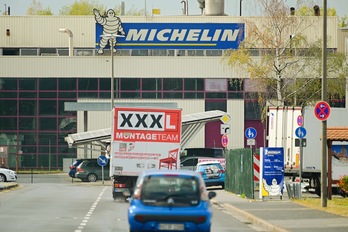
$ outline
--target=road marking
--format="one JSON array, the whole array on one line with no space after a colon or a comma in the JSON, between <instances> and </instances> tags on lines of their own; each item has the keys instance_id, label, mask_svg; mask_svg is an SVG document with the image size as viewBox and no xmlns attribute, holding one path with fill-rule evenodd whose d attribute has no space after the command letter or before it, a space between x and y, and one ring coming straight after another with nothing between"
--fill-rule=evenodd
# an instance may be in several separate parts
<instances>
[{"instance_id":1,"label":"road marking","mask_svg":"<svg viewBox=\"0 0 348 232\"><path fill-rule=\"evenodd\" d=\"M83 219L75 232L82 232L85 226L87 225L88 221L92 215L94 210L97 206L99 202L100 201L102 196L107 188L106 186L101 192L95 201L92 205L90 209L88 211Z\"/></svg>"}]
</instances>

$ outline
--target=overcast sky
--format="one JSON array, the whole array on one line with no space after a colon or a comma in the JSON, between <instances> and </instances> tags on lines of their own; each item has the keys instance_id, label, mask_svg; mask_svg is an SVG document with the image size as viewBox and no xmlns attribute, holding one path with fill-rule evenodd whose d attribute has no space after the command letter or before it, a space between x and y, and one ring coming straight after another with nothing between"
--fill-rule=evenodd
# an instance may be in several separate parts
<instances>
[{"instance_id":1,"label":"overcast sky","mask_svg":"<svg viewBox=\"0 0 348 232\"><path fill-rule=\"evenodd\" d=\"M132 7L139 10L144 9L146 4L147 12L151 12L151 9L155 8L161 10L161 16L170 15L182 15L182 0L93 0L103 5L107 8L112 8L122 3L120 2L125 2L126 6L126 10ZM225 14L232 16L239 16L240 12L240 2L242 2L242 15L247 16L251 16L255 14L255 0L225 0ZM26 15L27 10L31 4L33 0L0 0L0 7L1 15L9 6L11 9L11 15L17 15L15 16ZM44 8L50 7L54 15L58 15L60 9L64 6L70 5L77 0L35 0L41 3ZM328 8L332 7L336 9L338 15L341 16L348 15L348 0L327 0ZM198 6L197 0L187 0L189 8L189 15L200 15L200 10ZM297 0L284 0L289 7L293 6L296 7ZM323 0L307 0L304 2L312 2L320 6L323 6Z\"/></svg>"}]
</instances>

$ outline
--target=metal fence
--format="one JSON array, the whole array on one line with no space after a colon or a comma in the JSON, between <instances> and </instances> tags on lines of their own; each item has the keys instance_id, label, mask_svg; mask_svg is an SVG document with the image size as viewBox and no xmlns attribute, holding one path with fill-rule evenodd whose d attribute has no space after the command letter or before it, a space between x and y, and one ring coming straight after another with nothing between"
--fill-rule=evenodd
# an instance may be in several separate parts
<instances>
[{"instance_id":1,"label":"metal fence","mask_svg":"<svg viewBox=\"0 0 348 232\"><path fill-rule=\"evenodd\" d=\"M236 194L244 195L245 197L250 199L254 199L254 186L253 155L252 150L247 148L243 148L241 149L237 149L229 150L226 154L226 161L225 184L225 190L232 192Z\"/></svg>"}]
</instances>

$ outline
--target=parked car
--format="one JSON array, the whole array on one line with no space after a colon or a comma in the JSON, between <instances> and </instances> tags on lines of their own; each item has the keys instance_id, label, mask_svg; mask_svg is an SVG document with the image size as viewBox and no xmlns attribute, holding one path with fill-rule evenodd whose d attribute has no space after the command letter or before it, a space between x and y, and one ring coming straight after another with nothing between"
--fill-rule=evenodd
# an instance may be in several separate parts
<instances>
[{"instance_id":1,"label":"parked car","mask_svg":"<svg viewBox=\"0 0 348 232\"><path fill-rule=\"evenodd\" d=\"M224 168L225 166L225 158L221 158L205 157L201 157L191 156L193 157L189 157L181 158L180 165L180 169L190 170L194 170L196 169L196 165L200 162L215 161L219 161Z\"/></svg>"},{"instance_id":2,"label":"parked car","mask_svg":"<svg viewBox=\"0 0 348 232\"><path fill-rule=\"evenodd\" d=\"M10 169L6 168L0 168L0 182L13 182L17 181L17 176L16 172Z\"/></svg>"},{"instance_id":3,"label":"parked car","mask_svg":"<svg viewBox=\"0 0 348 232\"><path fill-rule=\"evenodd\" d=\"M210 199L216 196L216 193L212 191L208 193L201 175L197 172L186 170L154 170L144 172L138 176L134 192L130 200L130 205L128 211L128 219L130 231L191 231L210 232L211 228L211 224L212 212Z\"/></svg>"},{"instance_id":4,"label":"parked car","mask_svg":"<svg viewBox=\"0 0 348 232\"><path fill-rule=\"evenodd\" d=\"M78 159L76 160L71 164L69 168L70 168L69 172L68 173L69 176L75 178L76 170L77 166L82 163L83 159Z\"/></svg>"},{"instance_id":5,"label":"parked car","mask_svg":"<svg viewBox=\"0 0 348 232\"><path fill-rule=\"evenodd\" d=\"M199 162L196 167L196 172L199 172L202 176L207 187L214 186L222 186L223 189L225 186L225 170L219 161L207 161L205 162Z\"/></svg>"},{"instance_id":6,"label":"parked car","mask_svg":"<svg viewBox=\"0 0 348 232\"><path fill-rule=\"evenodd\" d=\"M97 159L85 159L77 168L77 173L76 171L75 177L80 179L85 182L89 181L90 182L94 182L98 180L102 180L102 167L98 164ZM109 174L110 162L108 162L108 164L103 168L104 170L104 180L109 180L110 178Z\"/></svg>"}]
</instances>

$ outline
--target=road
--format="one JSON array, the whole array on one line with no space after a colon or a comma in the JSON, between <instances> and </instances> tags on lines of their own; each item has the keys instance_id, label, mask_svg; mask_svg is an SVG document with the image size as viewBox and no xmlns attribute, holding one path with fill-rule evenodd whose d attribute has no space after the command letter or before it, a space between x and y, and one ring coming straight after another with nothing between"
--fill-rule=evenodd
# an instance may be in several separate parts
<instances>
[{"instance_id":1,"label":"road","mask_svg":"<svg viewBox=\"0 0 348 232\"><path fill-rule=\"evenodd\" d=\"M91 183L85 183L75 179L73 180L65 174L51 174L47 175L19 175L18 183L21 185L18 188L0 193L0 219L1 231L12 232L22 231L31 232L46 231L53 232L72 231L77 232L112 231L119 232L128 231L127 213L128 203L117 202L112 199L110 181ZM234 212L230 212L216 205L213 208L214 212L212 231L217 232L242 231L265 231L255 225L249 223ZM218 195L220 190L216 190Z\"/></svg>"}]
</instances>

